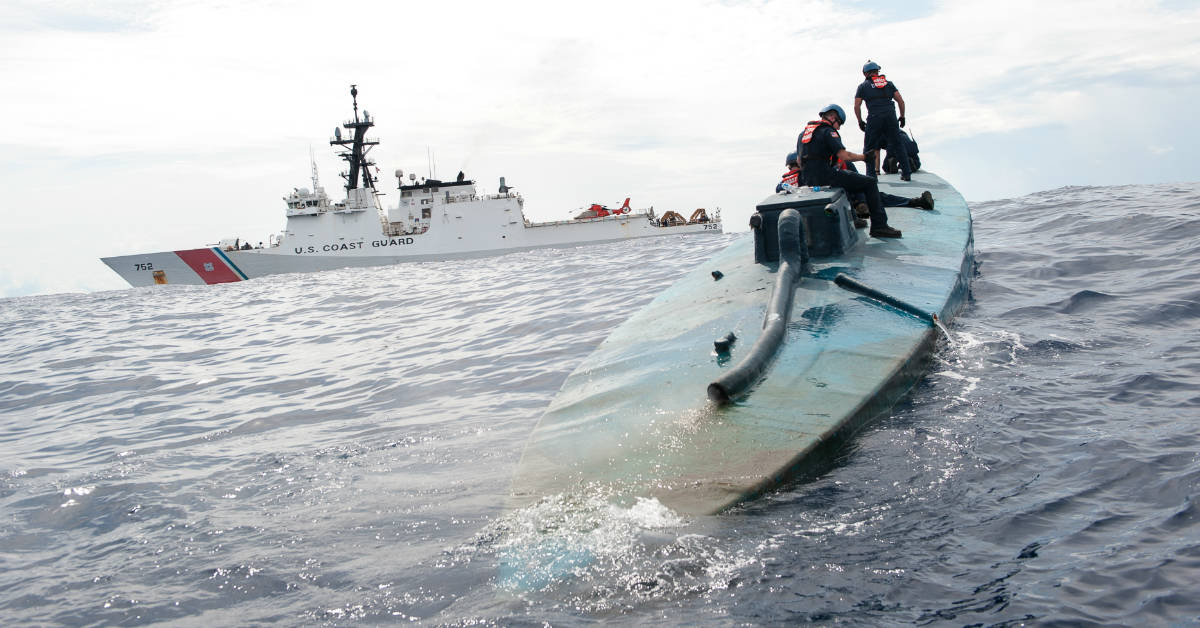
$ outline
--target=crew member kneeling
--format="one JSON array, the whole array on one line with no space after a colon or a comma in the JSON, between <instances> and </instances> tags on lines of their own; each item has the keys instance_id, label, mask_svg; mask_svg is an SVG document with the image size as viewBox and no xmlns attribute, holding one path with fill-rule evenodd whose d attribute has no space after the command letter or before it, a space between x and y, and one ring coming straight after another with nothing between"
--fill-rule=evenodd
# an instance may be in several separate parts
<instances>
[{"instance_id":1,"label":"crew member kneeling","mask_svg":"<svg viewBox=\"0 0 1200 628\"><path fill-rule=\"evenodd\" d=\"M887 216L882 205L876 179L838 168L838 161L865 161L865 156L847 151L840 138L838 131L846 119L845 111L837 104L831 104L820 110L820 119L809 123L797 141L797 152L800 156L805 185L841 187L848 193L861 192L865 194L870 216L870 236L881 238L901 238L901 231L887 226Z\"/></svg>"}]
</instances>

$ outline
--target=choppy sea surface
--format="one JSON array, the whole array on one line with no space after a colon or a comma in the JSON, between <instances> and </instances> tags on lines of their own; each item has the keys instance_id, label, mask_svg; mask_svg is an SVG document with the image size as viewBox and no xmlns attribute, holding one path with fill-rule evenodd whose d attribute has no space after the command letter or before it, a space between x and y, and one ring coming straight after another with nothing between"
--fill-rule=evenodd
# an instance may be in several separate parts
<instances>
[{"instance_id":1,"label":"choppy sea surface","mask_svg":"<svg viewBox=\"0 0 1200 628\"><path fill-rule=\"evenodd\" d=\"M616 325L683 273L739 236L664 238L475 260L272 277L237 284L14 298L0 301L0 616L4 625L528 625L660 624L673 625L1200 625L1200 184L1064 188L973 206L978 266L971 302L949 328L955 342L941 344L929 373L895 410L868 425L823 473L716 516L681 516L650 500L622 509L586 493L509 511L504 500L524 443L566 376ZM530 584L501 576L501 566L549 546L594 556L567 576Z\"/></svg>"}]
</instances>

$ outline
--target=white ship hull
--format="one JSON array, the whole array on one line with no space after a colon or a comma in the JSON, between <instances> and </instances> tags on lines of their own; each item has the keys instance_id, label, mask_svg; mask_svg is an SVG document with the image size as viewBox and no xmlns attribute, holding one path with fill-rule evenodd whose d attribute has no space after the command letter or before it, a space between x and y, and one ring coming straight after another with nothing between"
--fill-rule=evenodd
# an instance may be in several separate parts
<instances>
[{"instance_id":1,"label":"white ship hull","mask_svg":"<svg viewBox=\"0 0 1200 628\"><path fill-rule=\"evenodd\" d=\"M133 286L150 286L158 284L183 284L202 285L240 281L280 273L315 272L348 267L369 267L403 263L501 255L530 249L594 244L652 236L723 233L720 221L669 226L658 226L645 212L598 218L526 225L522 219L498 225L494 220L478 229L438 228L436 222L425 232L386 237L373 211L350 214L324 214L305 218L312 220L326 219L340 221L339 236L320 238L323 229L313 229L311 234L288 230L279 245L268 248L224 251L217 247L108 257L101 260ZM349 235L345 227L369 220L374 232ZM469 220L461 214L447 214L445 223ZM289 220L289 228L296 228L294 218Z\"/></svg>"}]
</instances>

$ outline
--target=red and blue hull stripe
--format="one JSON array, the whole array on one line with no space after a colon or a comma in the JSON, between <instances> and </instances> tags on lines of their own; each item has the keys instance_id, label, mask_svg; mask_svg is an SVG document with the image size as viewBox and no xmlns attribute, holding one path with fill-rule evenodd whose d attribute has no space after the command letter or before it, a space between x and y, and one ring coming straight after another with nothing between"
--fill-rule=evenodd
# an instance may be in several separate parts
<instances>
[{"instance_id":1,"label":"red and blue hull stripe","mask_svg":"<svg viewBox=\"0 0 1200 628\"><path fill-rule=\"evenodd\" d=\"M249 278L223 251L216 247L176 251L176 255L186 264L207 284L227 283L245 280Z\"/></svg>"}]
</instances>

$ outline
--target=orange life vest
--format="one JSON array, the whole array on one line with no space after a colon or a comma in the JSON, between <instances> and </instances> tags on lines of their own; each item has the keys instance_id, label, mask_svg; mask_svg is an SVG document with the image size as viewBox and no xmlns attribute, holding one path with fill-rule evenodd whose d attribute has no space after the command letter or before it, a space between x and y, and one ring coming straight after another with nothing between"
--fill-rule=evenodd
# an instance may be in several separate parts
<instances>
[{"instance_id":1,"label":"orange life vest","mask_svg":"<svg viewBox=\"0 0 1200 628\"><path fill-rule=\"evenodd\" d=\"M876 76L872 77L873 86L880 89L885 88L888 82L885 76L881 74L877 74Z\"/></svg>"},{"instance_id":2,"label":"orange life vest","mask_svg":"<svg viewBox=\"0 0 1200 628\"><path fill-rule=\"evenodd\" d=\"M818 127L822 125L828 125L833 126L829 122L823 119L808 122L803 132L801 141L804 145L810 143L813 134Z\"/></svg>"},{"instance_id":3,"label":"orange life vest","mask_svg":"<svg viewBox=\"0 0 1200 628\"><path fill-rule=\"evenodd\" d=\"M821 119L816 121L810 121L805 128L801 140L801 144L809 144L814 133L817 128L822 125L826 125L833 126L828 120ZM841 170L847 169L845 162L841 159L835 157L835 167ZM804 155L801 160L801 165L803 166ZM836 138L836 130L835 135Z\"/></svg>"}]
</instances>

